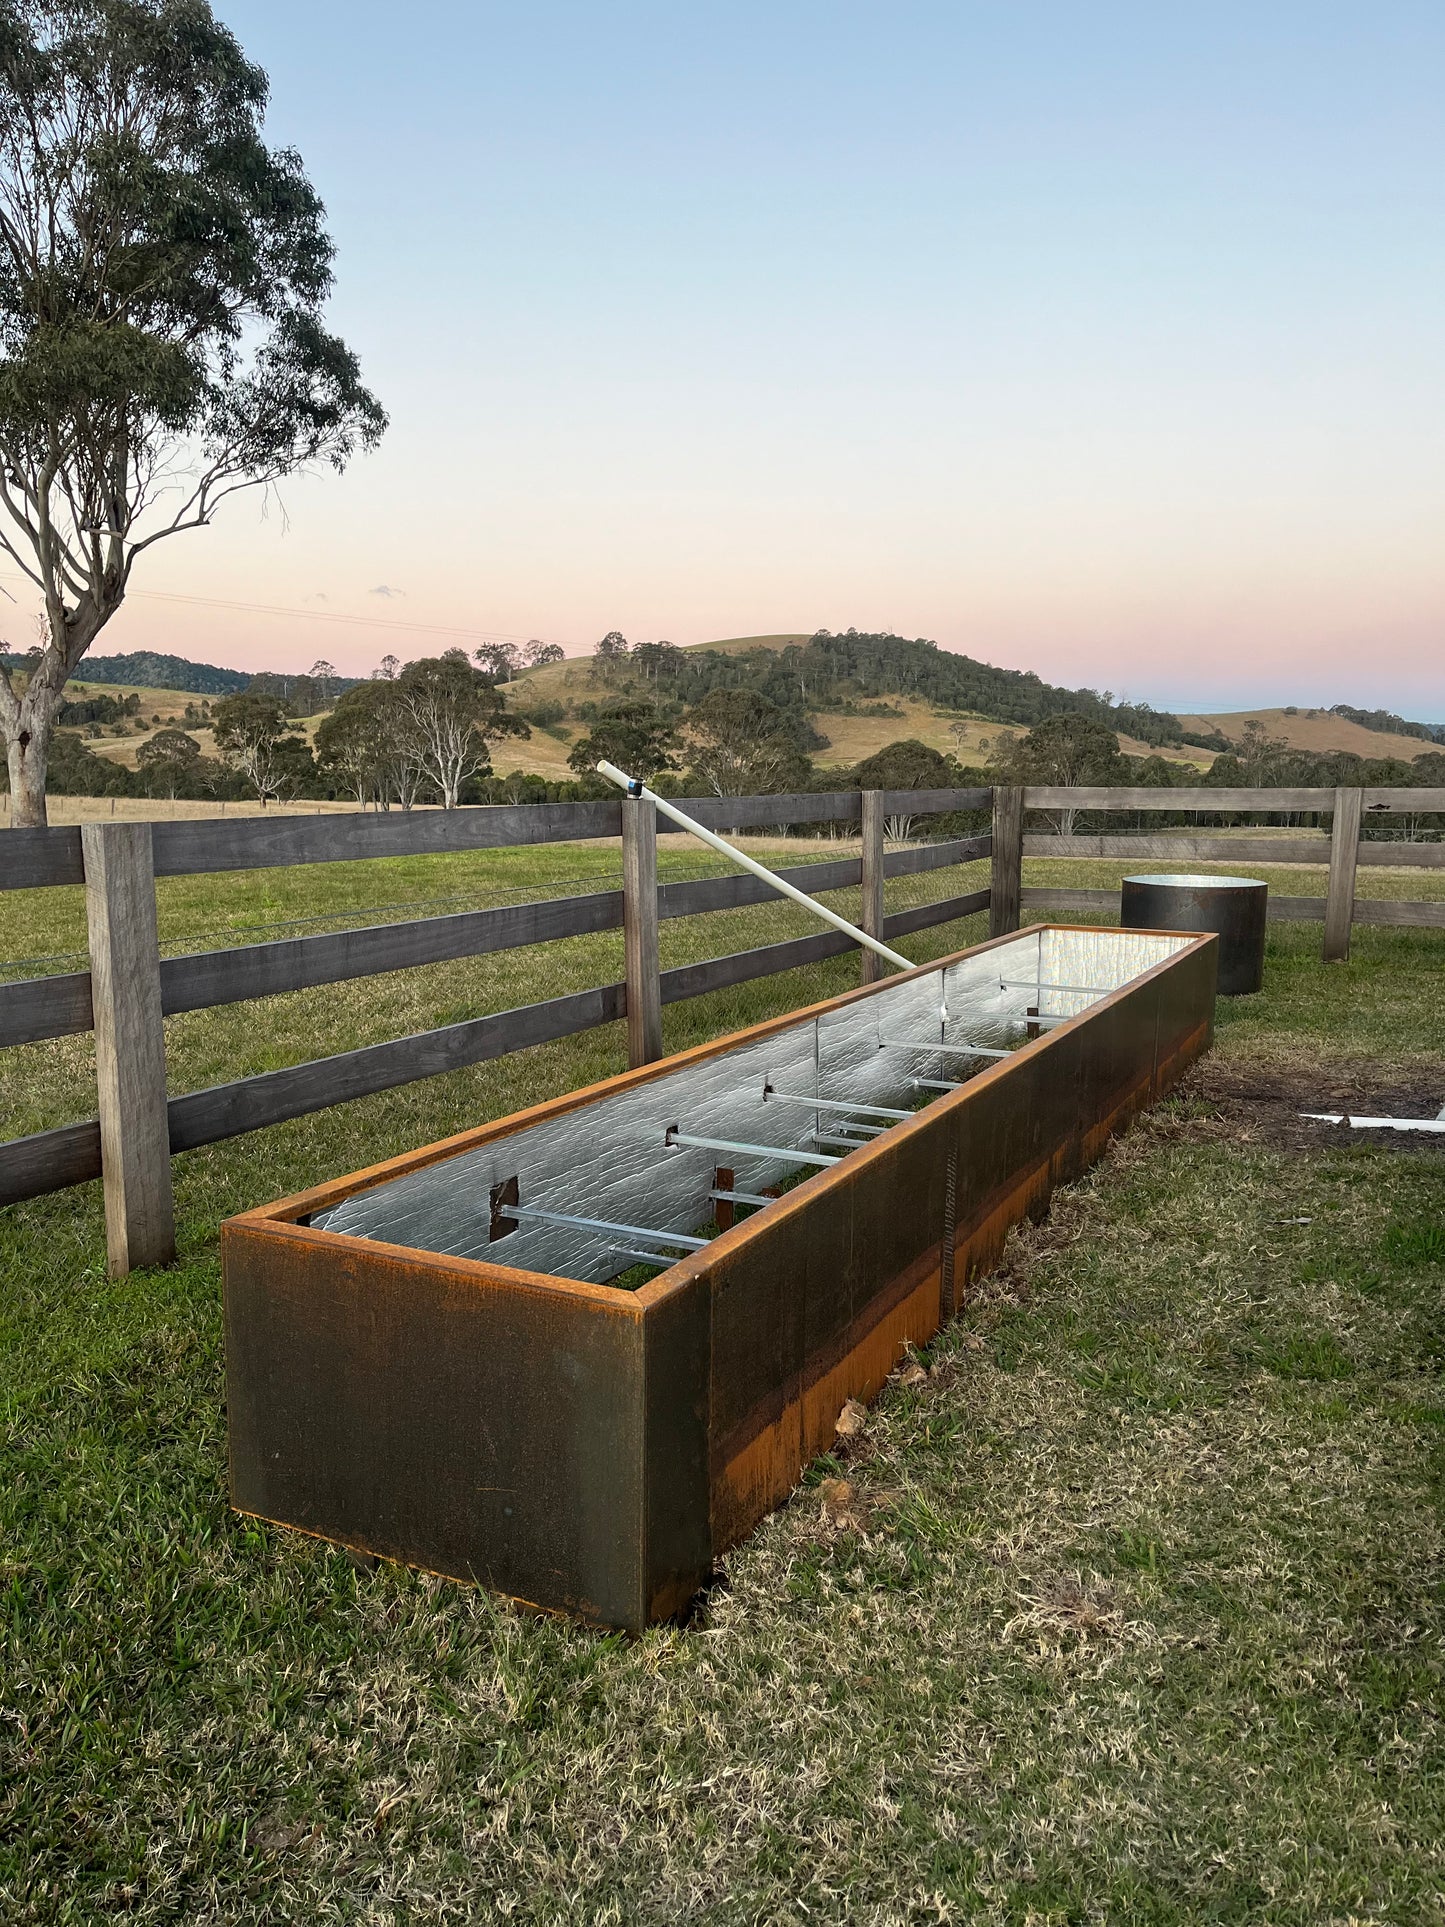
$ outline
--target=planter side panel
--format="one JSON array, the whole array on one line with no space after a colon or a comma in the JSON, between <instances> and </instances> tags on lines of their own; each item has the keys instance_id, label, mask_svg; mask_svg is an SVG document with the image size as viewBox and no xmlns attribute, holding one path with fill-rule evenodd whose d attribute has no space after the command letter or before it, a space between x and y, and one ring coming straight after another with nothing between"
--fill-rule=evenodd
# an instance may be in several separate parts
<instances>
[{"instance_id":1,"label":"planter side panel","mask_svg":"<svg viewBox=\"0 0 1445 1927\"><path fill-rule=\"evenodd\" d=\"M948 1228L953 1231L955 1302L962 1303L970 1282L997 1264L1010 1227L1045 1210L1054 1187L1079 1175L1161 1086L1162 1068L1170 1081L1209 1043L1213 993L1212 948L1188 954L970 1085L965 1092L882 1141L866 1160L851 1161L824 1188L800 1190L796 1204L734 1252L719 1252L709 1270L713 1296L710 1439L713 1552L738 1541L795 1486L807 1462L830 1443L843 1402L876 1394L908 1342L925 1343L941 1323L941 1256ZM957 1172L953 1224L946 1220L946 1171L951 1150Z\"/></svg>"},{"instance_id":2,"label":"planter side panel","mask_svg":"<svg viewBox=\"0 0 1445 1927\"><path fill-rule=\"evenodd\" d=\"M708 1271L712 1294L710 1441L712 1529L715 1553L736 1542L795 1486L805 1464L830 1442L844 1401L876 1395L908 1343L924 1343L938 1327L947 1117L925 1115L906 1134L881 1140L876 1150L800 1191L773 1219L731 1250L720 1250Z\"/></svg>"},{"instance_id":3,"label":"planter side panel","mask_svg":"<svg viewBox=\"0 0 1445 1927\"><path fill-rule=\"evenodd\" d=\"M707 1275L693 1276L645 1304L645 1565L647 1621L670 1619L683 1611L707 1577L713 1559L709 1527L708 1394L710 1368L710 1289Z\"/></svg>"},{"instance_id":4,"label":"planter side panel","mask_svg":"<svg viewBox=\"0 0 1445 1927\"><path fill-rule=\"evenodd\" d=\"M626 1302L618 1310L560 1289L478 1278L439 1262L272 1225L231 1224L223 1232L232 1501L238 1508L403 1563L485 1585L524 1601L615 1625L638 1627L646 1618L642 1570L642 1321Z\"/></svg>"},{"instance_id":5,"label":"planter side panel","mask_svg":"<svg viewBox=\"0 0 1445 1927\"><path fill-rule=\"evenodd\" d=\"M1153 1097L1165 1096L1190 1064L1212 1045L1219 948L1218 937L1211 935L1206 943L1181 955L1159 978L1159 1019Z\"/></svg>"}]
</instances>

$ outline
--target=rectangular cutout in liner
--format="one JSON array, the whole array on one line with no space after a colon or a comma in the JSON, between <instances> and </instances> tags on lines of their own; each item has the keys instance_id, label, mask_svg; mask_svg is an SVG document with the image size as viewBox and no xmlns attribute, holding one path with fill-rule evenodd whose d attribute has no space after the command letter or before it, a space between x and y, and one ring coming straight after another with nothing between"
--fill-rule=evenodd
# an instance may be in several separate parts
<instances>
[{"instance_id":1,"label":"rectangular cutout in liner","mask_svg":"<svg viewBox=\"0 0 1445 1927\"><path fill-rule=\"evenodd\" d=\"M355 1547L607 1624L635 1628L682 1611L716 1559L791 1491L807 1462L830 1443L843 1402L876 1394L908 1343L924 1343L999 1253L1008 1229L1096 1158L1111 1133L1164 1091L1211 1039L1217 946L1212 937L1045 926L1009 936L700 1047L231 1220L223 1228L232 1501L239 1509ZM711 1236L718 1188L767 1201L733 1207L735 1223Z\"/></svg>"}]
</instances>

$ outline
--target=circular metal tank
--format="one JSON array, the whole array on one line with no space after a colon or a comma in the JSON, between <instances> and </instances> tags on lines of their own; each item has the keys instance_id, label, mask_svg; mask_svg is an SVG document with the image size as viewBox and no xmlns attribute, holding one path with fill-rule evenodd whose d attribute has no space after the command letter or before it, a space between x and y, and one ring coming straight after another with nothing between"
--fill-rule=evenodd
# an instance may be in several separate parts
<instances>
[{"instance_id":1,"label":"circular metal tank","mask_svg":"<svg viewBox=\"0 0 1445 1927\"><path fill-rule=\"evenodd\" d=\"M1218 994L1231 996L1257 992L1262 988L1267 914L1267 883L1241 877L1183 874L1125 876L1122 883L1122 923L1125 928L1211 932L1219 934Z\"/></svg>"}]
</instances>

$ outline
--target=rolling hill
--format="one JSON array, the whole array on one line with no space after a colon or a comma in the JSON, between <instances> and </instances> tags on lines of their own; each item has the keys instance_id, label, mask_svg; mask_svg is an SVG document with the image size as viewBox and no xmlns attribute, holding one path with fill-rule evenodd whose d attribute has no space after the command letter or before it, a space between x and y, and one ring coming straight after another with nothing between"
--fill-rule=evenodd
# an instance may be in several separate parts
<instances>
[{"instance_id":1,"label":"rolling hill","mask_svg":"<svg viewBox=\"0 0 1445 1927\"><path fill-rule=\"evenodd\" d=\"M1238 741L1247 723L1259 723L1270 737L1285 741L1290 748L1318 753L1347 752L1366 758L1396 757L1409 761L1433 748L1430 742L1420 738L1371 729L1327 709L1304 709L1285 707L1179 718L1191 731L1204 732L1215 726L1232 741Z\"/></svg>"},{"instance_id":2,"label":"rolling hill","mask_svg":"<svg viewBox=\"0 0 1445 1927\"><path fill-rule=\"evenodd\" d=\"M911 738L979 764L1001 740L1025 732L1029 721L901 687L886 687L890 672L887 656L866 668L866 685L841 684L806 703L810 726L826 741L813 755L820 767L850 767L900 738ZM580 708L620 694L627 679L608 681L592 657L576 657L519 674L507 690L512 707L524 712L563 710L560 719L533 730L529 740L503 742L493 753L498 774L529 770L555 781L569 777L568 753L587 727ZM1412 759L1430 747L1422 738L1370 727L1330 710L1289 707L1178 717L1183 734L1198 737L1218 732L1235 743L1250 722L1297 750ZM138 651L131 656L88 658L67 693L139 694L143 716L178 723L188 700L244 686L251 679L243 672ZM996 697L1000 709L1047 711L1054 701L1101 706L1091 692L1055 690L1035 677L1001 669L899 639L861 638L862 643L897 643L891 670L896 683L941 671L943 685ZM685 646L679 654L718 669L716 658L773 655L808 645L814 638L796 631ZM1115 730L1122 750L1133 756L1157 754L1182 766L1209 769L1217 752L1198 744L1150 743L1126 728ZM94 752L133 767L146 735L106 733L88 744ZM215 753L209 729L191 727L205 754ZM1142 713L1157 739L1161 719ZM310 736L321 718L313 716L304 725ZM119 667L151 673L111 675Z\"/></svg>"},{"instance_id":3,"label":"rolling hill","mask_svg":"<svg viewBox=\"0 0 1445 1927\"><path fill-rule=\"evenodd\" d=\"M815 766L848 768L901 738L913 738L967 761L985 762L991 745L1025 732L1029 723L944 704L900 690L880 690L852 704L850 713L831 706L808 709L810 724L827 742L813 753ZM510 687L512 707L524 712L559 703L566 711L561 739L535 729L531 741L499 744L493 757L500 773L529 768L543 775L565 776L569 747L587 728L578 712L583 704L603 702L621 693L622 683L606 679L592 658L583 656L521 673ZM777 653L812 640L807 634L785 633L684 646L683 655L744 656L755 651ZM1157 752L1170 761L1204 770L1212 764L1216 752L1200 747L1154 746L1127 732L1117 732L1124 752L1142 757ZM1021 697L1043 711L1049 707L1049 687L1034 678L957 658L960 665L1005 680L1001 685L1019 707Z\"/></svg>"}]
</instances>

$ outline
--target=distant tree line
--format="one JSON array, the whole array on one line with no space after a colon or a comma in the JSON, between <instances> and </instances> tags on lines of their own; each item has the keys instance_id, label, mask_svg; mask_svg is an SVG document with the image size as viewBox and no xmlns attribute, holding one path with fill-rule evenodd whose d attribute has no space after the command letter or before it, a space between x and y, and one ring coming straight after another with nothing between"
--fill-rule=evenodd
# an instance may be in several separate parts
<instances>
[{"instance_id":1,"label":"distant tree line","mask_svg":"<svg viewBox=\"0 0 1445 1927\"><path fill-rule=\"evenodd\" d=\"M1414 737L1429 742L1445 745L1445 722L1426 723L1407 720L1391 712L1379 709L1366 710L1346 704L1335 704L1328 713L1351 720L1358 725L1376 732Z\"/></svg>"},{"instance_id":2,"label":"distant tree line","mask_svg":"<svg viewBox=\"0 0 1445 1927\"><path fill-rule=\"evenodd\" d=\"M563 737L564 704L516 680L521 671L561 661L557 645L494 643L403 663L389 654L367 680L344 679L322 658L305 675L257 675L216 700L186 705L185 728L142 717L139 693L120 697L77 689L62 711L54 747L52 785L56 792L277 800L330 799L378 809L601 797L614 793L595 768L605 758L671 794L724 797L757 793L814 793L844 788L923 789L1013 783L1064 788L1135 785L1151 788L1445 785L1445 749L1424 749L1413 761L1297 750L1252 721L1207 772L1159 753L1132 757L1119 749L1118 734L1172 721L1087 691L1061 692L1080 701L1041 714L1025 732L1003 731L962 760L976 725L961 708L953 729L958 755L902 738L852 767L819 766L814 754L828 745L808 715L815 703L855 713L902 716L889 676L937 707L936 664L1008 679L1019 709L1048 685L897 638L819 635L789 650L681 651L666 641L632 645L612 631L596 650L603 693L574 710L586 732L569 749L570 779L552 780L521 770L499 777L491 765L494 745L541 729ZM109 728L149 732L132 769L93 753L86 740ZM1119 828L1139 814L1067 808L1047 813L1058 831ZM1142 815L1155 828L1204 820L1196 810ZM1410 834L1438 834L1440 821L1423 817L1406 825ZM929 822L937 833L977 826L970 818ZM215 754L207 755L189 728L211 729ZM1264 809L1261 821L1300 818Z\"/></svg>"}]
</instances>

